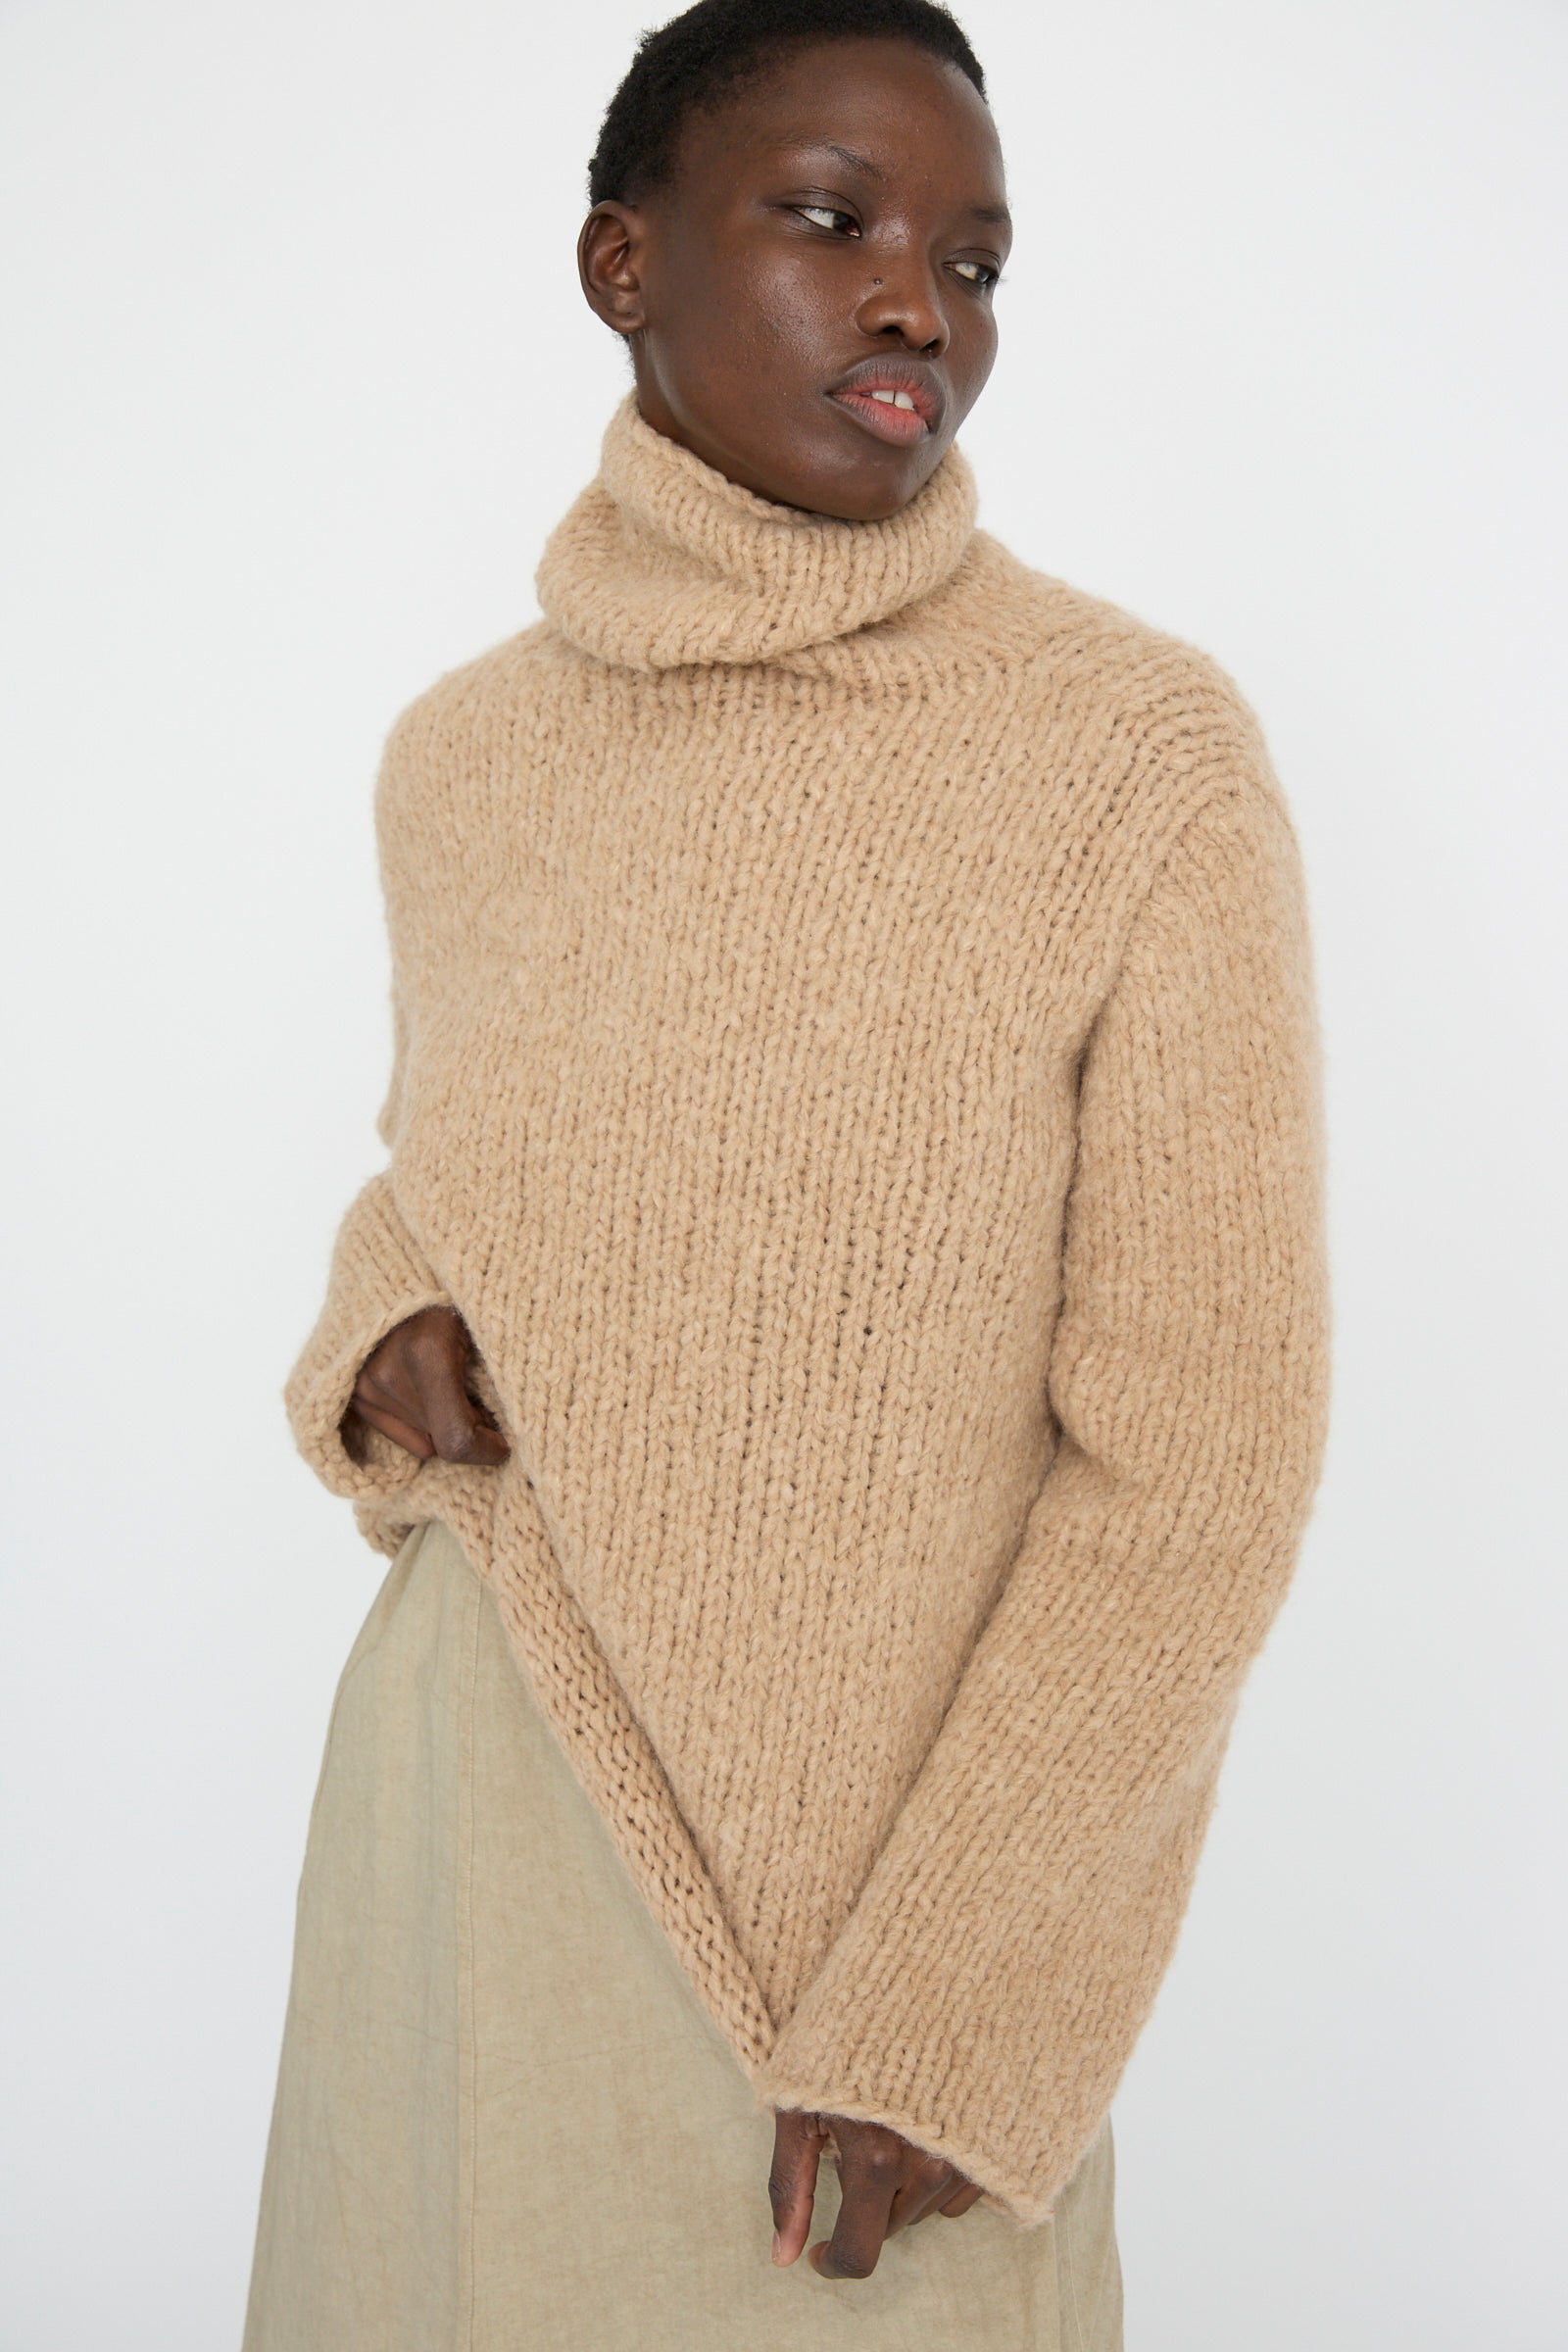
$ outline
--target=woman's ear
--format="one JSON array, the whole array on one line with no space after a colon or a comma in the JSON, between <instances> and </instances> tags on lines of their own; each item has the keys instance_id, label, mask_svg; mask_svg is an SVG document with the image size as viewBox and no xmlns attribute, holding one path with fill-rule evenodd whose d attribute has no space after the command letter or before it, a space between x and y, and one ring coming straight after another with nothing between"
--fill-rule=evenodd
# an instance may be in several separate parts
<instances>
[{"instance_id":1,"label":"woman's ear","mask_svg":"<svg viewBox=\"0 0 1568 2352\"><path fill-rule=\"evenodd\" d=\"M578 238L577 255L580 283L589 307L616 333L629 337L646 324L642 272L646 241L646 217L635 207L605 201L588 214Z\"/></svg>"}]
</instances>

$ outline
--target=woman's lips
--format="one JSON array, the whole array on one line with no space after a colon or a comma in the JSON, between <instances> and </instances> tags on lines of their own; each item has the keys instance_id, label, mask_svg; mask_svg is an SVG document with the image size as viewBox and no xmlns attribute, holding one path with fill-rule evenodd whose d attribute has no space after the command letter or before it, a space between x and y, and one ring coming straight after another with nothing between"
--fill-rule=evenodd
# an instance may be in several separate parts
<instances>
[{"instance_id":1,"label":"woman's lips","mask_svg":"<svg viewBox=\"0 0 1568 2352\"><path fill-rule=\"evenodd\" d=\"M879 393L852 388L833 392L829 396L878 439L900 446L908 446L926 437L930 426L915 407L899 404L910 401L910 395L901 388L890 387Z\"/></svg>"}]
</instances>

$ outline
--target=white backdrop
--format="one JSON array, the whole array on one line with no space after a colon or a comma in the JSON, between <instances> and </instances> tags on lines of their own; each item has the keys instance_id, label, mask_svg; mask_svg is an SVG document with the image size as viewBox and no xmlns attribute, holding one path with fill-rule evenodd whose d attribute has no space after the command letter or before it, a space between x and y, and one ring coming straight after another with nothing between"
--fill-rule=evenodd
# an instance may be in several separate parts
<instances>
[{"instance_id":1,"label":"white backdrop","mask_svg":"<svg viewBox=\"0 0 1568 2352\"><path fill-rule=\"evenodd\" d=\"M8 1081L8 1510L1 1648L8 1792L3 2352L208 2352L237 2342L308 1808L336 1673L382 1568L290 1452L277 1390L317 1306L335 1219L372 1165L388 1031L368 795L383 731L431 677L526 623L540 540L591 470L623 365L577 296L571 257L586 152L650 0L549 10L514 0L12 0L0 13L5 336ZM961 12L993 78L1019 220L997 376L965 435L988 523L1027 558L1210 648L1258 708L1297 812L1314 900L1331 1095L1339 1365L1332 1459L1298 1581L1248 1691L1179 1955L1115 2106L1129 2352L1561 2352L1568 2342L1563 2238L1562 1823L1549 1810L1563 1684L1561 962L1565 762L1560 127L1568 116L1568 14L1546 0L972 0Z\"/></svg>"}]
</instances>

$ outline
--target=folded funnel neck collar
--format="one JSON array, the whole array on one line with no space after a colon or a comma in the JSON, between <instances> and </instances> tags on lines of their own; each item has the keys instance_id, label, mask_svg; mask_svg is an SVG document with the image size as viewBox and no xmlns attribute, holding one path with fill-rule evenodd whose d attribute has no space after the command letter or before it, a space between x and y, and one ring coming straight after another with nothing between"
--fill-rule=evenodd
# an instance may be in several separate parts
<instances>
[{"instance_id":1,"label":"folded funnel neck collar","mask_svg":"<svg viewBox=\"0 0 1568 2352\"><path fill-rule=\"evenodd\" d=\"M780 506L747 491L647 423L629 393L612 415L603 439L600 472L550 536L535 579L546 617L577 646L607 662L653 670L691 664L767 662L879 623L941 587L958 566L974 532L976 502L972 471L955 446L909 504L880 522L850 522Z\"/></svg>"}]
</instances>

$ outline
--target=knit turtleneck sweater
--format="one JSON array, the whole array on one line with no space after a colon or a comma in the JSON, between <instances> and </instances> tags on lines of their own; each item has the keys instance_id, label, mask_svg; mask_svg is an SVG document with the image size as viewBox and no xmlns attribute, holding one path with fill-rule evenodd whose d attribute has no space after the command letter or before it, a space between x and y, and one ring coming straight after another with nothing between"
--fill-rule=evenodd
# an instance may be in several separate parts
<instances>
[{"instance_id":1,"label":"knit turtleneck sweater","mask_svg":"<svg viewBox=\"0 0 1568 2352\"><path fill-rule=\"evenodd\" d=\"M956 450L899 514L857 525L769 505L651 429L628 399L608 427L601 473L553 533L537 577L544 619L430 688L391 731L376 799L394 974L395 1068L380 1129L391 1155L342 1224L324 1310L288 1385L297 1442L384 1550L421 1520L446 1518L494 1592L521 1668L677 1956L766 2104L876 2119L951 2160L1022 2224L1044 2218L1101 2123L1174 1950L1243 1682L1286 1590L1321 1456L1326 1388L1315 1031L1298 851L1255 718L1206 656L1018 562L975 525L972 476ZM513 1453L500 1470L419 1462L381 1439L357 1462L338 1434L359 1365L394 1324L434 1301L462 1310Z\"/></svg>"}]
</instances>

